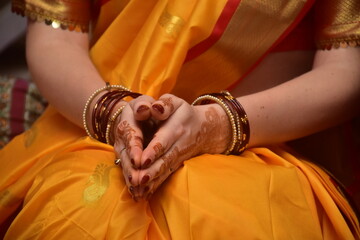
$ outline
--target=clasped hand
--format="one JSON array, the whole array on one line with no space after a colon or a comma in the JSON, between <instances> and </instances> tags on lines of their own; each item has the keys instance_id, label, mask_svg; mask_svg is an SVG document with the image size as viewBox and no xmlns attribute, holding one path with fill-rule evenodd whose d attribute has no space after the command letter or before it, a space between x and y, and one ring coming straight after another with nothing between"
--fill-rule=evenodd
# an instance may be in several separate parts
<instances>
[{"instance_id":1,"label":"clasped hand","mask_svg":"<svg viewBox=\"0 0 360 240\"><path fill-rule=\"evenodd\" d=\"M115 138L114 146L116 157L121 159L121 165L126 184L130 193L135 201L143 198L148 199L163 182L175 171L181 167L184 161L198 155L205 153L221 153L225 151L230 139L231 132L229 122L226 115L220 106L215 104L196 106L189 105L187 102L171 94L166 94L155 100L149 96L143 95L129 102L126 106L117 122L117 126L114 134Z\"/></svg>"}]
</instances>

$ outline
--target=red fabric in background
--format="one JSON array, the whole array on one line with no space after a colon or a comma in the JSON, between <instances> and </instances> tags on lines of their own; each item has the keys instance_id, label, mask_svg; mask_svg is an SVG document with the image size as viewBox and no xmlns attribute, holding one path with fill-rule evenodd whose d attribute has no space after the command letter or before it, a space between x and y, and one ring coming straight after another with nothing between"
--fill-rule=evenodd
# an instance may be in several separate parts
<instances>
[{"instance_id":1,"label":"red fabric in background","mask_svg":"<svg viewBox=\"0 0 360 240\"><path fill-rule=\"evenodd\" d=\"M310 10L297 26L290 32L288 36L276 46L270 52L281 52L299 50L316 50L315 38L314 11Z\"/></svg>"},{"instance_id":2,"label":"red fabric in background","mask_svg":"<svg viewBox=\"0 0 360 240\"><path fill-rule=\"evenodd\" d=\"M18 79L17 79L12 90L11 104L10 113L10 130L11 128L10 138L12 138L21 133L24 132L24 117L26 100L26 96L28 89L29 84L26 80Z\"/></svg>"}]
</instances>

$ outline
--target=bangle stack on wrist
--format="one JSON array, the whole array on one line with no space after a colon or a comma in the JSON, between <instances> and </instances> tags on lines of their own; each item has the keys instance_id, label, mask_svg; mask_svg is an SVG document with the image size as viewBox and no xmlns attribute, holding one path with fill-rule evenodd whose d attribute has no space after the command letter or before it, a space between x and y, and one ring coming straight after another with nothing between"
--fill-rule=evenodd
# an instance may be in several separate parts
<instances>
[{"instance_id":1,"label":"bangle stack on wrist","mask_svg":"<svg viewBox=\"0 0 360 240\"><path fill-rule=\"evenodd\" d=\"M85 105L83 113L83 124L87 134L91 137L99 141L109 144L113 144L113 140L110 136L110 132L113 130L113 126L117 117L120 115L124 107L123 106L116 110L112 117L111 114L118 103L126 97L131 96L129 97L136 98L142 94L132 92L128 89L120 85L109 85L108 82L106 86L95 91L89 98ZM106 90L106 92L96 102L92 110L91 114L91 123L93 134L89 130L86 118L91 104L95 97Z\"/></svg>"},{"instance_id":2,"label":"bangle stack on wrist","mask_svg":"<svg viewBox=\"0 0 360 240\"><path fill-rule=\"evenodd\" d=\"M195 100L191 105L202 105L206 104L215 103L219 104L225 111L229 119L231 125L232 131L232 140L228 148L224 153L238 155L242 153L246 148L249 142L250 134L250 128L248 119L246 113L240 103L227 91L223 91L219 93L214 93L206 94L202 95Z\"/></svg>"}]
</instances>

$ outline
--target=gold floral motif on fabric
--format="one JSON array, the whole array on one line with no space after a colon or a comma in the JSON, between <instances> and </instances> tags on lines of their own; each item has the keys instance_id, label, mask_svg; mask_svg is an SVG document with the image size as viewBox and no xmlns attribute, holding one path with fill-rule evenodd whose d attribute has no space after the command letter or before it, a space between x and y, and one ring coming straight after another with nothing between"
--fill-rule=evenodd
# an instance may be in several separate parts
<instances>
[{"instance_id":1,"label":"gold floral motif on fabric","mask_svg":"<svg viewBox=\"0 0 360 240\"><path fill-rule=\"evenodd\" d=\"M106 164L102 163L97 165L93 173L89 178L85 188L83 192L83 201L87 204L95 203L95 202L99 201L106 192L109 186L110 180L110 170L115 166L110 166Z\"/></svg>"},{"instance_id":2,"label":"gold floral motif on fabric","mask_svg":"<svg viewBox=\"0 0 360 240\"><path fill-rule=\"evenodd\" d=\"M0 193L0 206L6 207L10 207L18 203L22 200L21 199L16 197L7 189L1 192Z\"/></svg>"},{"instance_id":3,"label":"gold floral motif on fabric","mask_svg":"<svg viewBox=\"0 0 360 240\"><path fill-rule=\"evenodd\" d=\"M183 27L185 22L184 21L181 17L170 14L166 8L160 17L159 22L159 23L165 30L165 32L175 38L178 36L181 31L181 30Z\"/></svg>"}]
</instances>

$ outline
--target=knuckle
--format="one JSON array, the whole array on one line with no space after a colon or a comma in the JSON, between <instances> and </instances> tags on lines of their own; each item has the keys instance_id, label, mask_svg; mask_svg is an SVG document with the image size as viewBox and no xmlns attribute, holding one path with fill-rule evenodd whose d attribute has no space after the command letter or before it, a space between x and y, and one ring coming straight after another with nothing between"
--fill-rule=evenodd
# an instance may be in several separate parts
<instances>
[{"instance_id":1,"label":"knuckle","mask_svg":"<svg viewBox=\"0 0 360 240\"><path fill-rule=\"evenodd\" d=\"M187 130L183 124L179 123L175 124L174 123L174 127L173 130L174 128L172 135L176 137L177 138L183 135L187 132Z\"/></svg>"}]
</instances>

